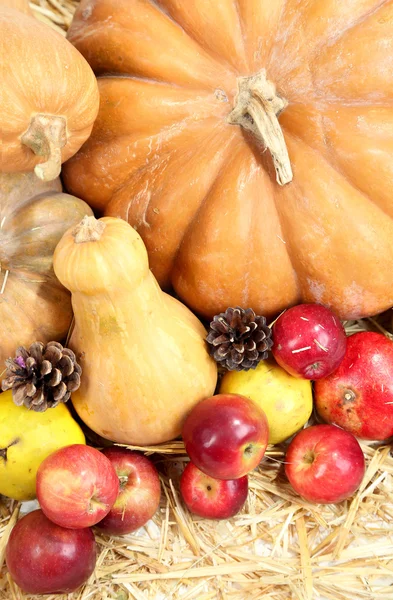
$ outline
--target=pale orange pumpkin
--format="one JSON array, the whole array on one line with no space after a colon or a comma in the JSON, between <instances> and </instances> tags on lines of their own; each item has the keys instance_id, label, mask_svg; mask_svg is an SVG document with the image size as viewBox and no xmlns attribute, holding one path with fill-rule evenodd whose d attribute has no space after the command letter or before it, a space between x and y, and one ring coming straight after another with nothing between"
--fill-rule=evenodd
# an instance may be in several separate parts
<instances>
[{"instance_id":1,"label":"pale orange pumpkin","mask_svg":"<svg viewBox=\"0 0 393 600\"><path fill-rule=\"evenodd\" d=\"M26 14L31 15L33 14L30 8L28 0L0 0L0 7L2 7L6 6L10 8L16 9Z\"/></svg>"},{"instance_id":2,"label":"pale orange pumpkin","mask_svg":"<svg viewBox=\"0 0 393 600\"><path fill-rule=\"evenodd\" d=\"M64 166L66 186L105 214L126 218L140 233L148 249L151 268L163 287L173 286L179 296L198 313L210 317L231 305L240 305L269 316L300 301L318 301L336 310L343 319L375 314L393 305L393 0L167 0L81 0L67 37L89 61L98 77L102 105L92 135L79 153Z\"/></svg>"},{"instance_id":3,"label":"pale orange pumpkin","mask_svg":"<svg viewBox=\"0 0 393 600\"><path fill-rule=\"evenodd\" d=\"M91 215L92 211L83 201L62 192L61 184L59 179L49 182L41 182L33 172L24 174L0 174L0 366L6 358L14 355L16 348L20 345L29 345L35 341L62 340L66 335L72 320L72 312L70 294L59 282L54 274L52 264L53 253L58 242L67 228L79 222L84 215Z\"/></svg>"},{"instance_id":4,"label":"pale orange pumpkin","mask_svg":"<svg viewBox=\"0 0 393 600\"><path fill-rule=\"evenodd\" d=\"M96 80L92 71L85 59L62 35L44 23L37 20L30 14L28 3L14 0L0 0L0 37L6 56L2 57L1 85L2 91L0 117L1 145L0 172L26 172L34 169L39 178L49 181L59 176L62 163L77 151L90 134L98 110L99 98Z\"/></svg>"}]
</instances>

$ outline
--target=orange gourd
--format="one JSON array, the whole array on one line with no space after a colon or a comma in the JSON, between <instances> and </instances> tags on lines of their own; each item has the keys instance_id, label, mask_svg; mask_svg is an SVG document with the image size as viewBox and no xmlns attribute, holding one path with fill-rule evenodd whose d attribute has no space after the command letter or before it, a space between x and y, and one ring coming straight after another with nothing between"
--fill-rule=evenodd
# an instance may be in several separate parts
<instances>
[{"instance_id":1,"label":"orange gourd","mask_svg":"<svg viewBox=\"0 0 393 600\"><path fill-rule=\"evenodd\" d=\"M199 314L209 317L233 305L253 308L257 313L271 316L300 301L324 303L345 318L371 315L393 306L393 0L165 0L81 0L67 37L88 60L98 77L101 105L92 135L78 154L65 165L65 182L68 188L108 215L123 217L138 230L148 249L151 268L164 289L173 286L178 295Z\"/></svg>"},{"instance_id":2,"label":"orange gourd","mask_svg":"<svg viewBox=\"0 0 393 600\"><path fill-rule=\"evenodd\" d=\"M194 314L176 299L161 290L149 268L146 249L139 234L124 220L107 217L98 220L88 216L80 224L66 232L55 250L54 267L57 278L71 291L75 324L69 343L79 358L83 371L80 388L72 394L73 405L84 423L96 433L105 438L120 443L140 445L152 445L171 440L179 435L186 415L196 403L214 393L217 377L216 364L209 355L205 341L206 331Z\"/></svg>"},{"instance_id":3,"label":"orange gourd","mask_svg":"<svg viewBox=\"0 0 393 600\"><path fill-rule=\"evenodd\" d=\"M42 182L32 173L24 174L0 174L0 365L4 364L5 359L14 355L16 348L20 345L29 345L35 341L62 340L66 335L72 320L72 310L69 292L60 284L53 272L52 259L56 245L68 227L79 222L84 215L91 215L92 211L83 201L62 192L61 184L59 179L49 182Z\"/></svg>"},{"instance_id":4,"label":"orange gourd","mask_svg":"<svg viewBox=\"0 0 393 600\"><path fill-rule=\"evenodd\" d=\"M3 61L1 75L1 88L0 132L1 140L0 172L24 172L34 170L39 178L49 181L59 176L62 162L73 156L89 135L98 111L99 97L97 85L93 72L84 58L62 35L44 23L37 20L30 14L28 3L14 0L0 0L0 38L7 55Z\"/></svg>"}]
</instances>

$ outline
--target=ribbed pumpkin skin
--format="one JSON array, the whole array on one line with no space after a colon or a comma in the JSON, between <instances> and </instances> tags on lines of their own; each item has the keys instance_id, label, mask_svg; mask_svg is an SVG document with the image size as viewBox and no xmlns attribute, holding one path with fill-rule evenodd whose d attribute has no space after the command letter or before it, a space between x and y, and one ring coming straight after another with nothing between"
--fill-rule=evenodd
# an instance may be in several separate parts
<instances>
[{"instance_id":1,"label":"ribbed pumpkin skin","mask_svg":"<svg viewBox=\"0 0 393 600\"><path fill-rule=\"evenodd\" d=\"M37 165L46 161L46 157L35 154L30 147L22 143L22 137L28 130L32 119L37 113L65 119L67 140L61 151L61 163L76 153L91 132L98 110L99 96L95 77L87 62L63 36L49 26L35 19L29 12L27 3L7 0L0 5L0 35L2 46L6 51L6 58L1 73L2 99L0 115L0 126L2 147L0 161L0 172L20 172L31 171Z\"/></svg>"},{"instance_id":2,"label":"ribbed pumpkin skin","mask_svg":"<svg viewBox=\"0 0 393 600\"><path fill-rule=\"evenodd\" d=\"M345 318L375 314L393 305L393 0L387 0L194 0L118 0L81 0L68 36L99 76L100 111L91 137L64 169L66 187L106 214L124 218L138 230L148 249L151 268L164 289L173 286L179 296L199 314L209 317L234 304L252 308L258 313L270 316L300 301L321 302ZM276 183L270 155L238 126L226 121L236 101L238 78L264 70L288 105L279 117L293 171L293 181L281 187Z\"/></svg>"},{"instance_id":3,"label":"ribbed pumpkin skin","mask_svg":"<svg viewBox=\"0 0 393 600\"><path fill-rule=\"evenodd\" d=\"M69 292L60 284L54 274L52 264L53 253L57 243L67 228L79 222L85 214L91 215L92 211L83 201L62 192L59 179L45 184L32 173L28 174L0 174L0 259L1 263L0 284L0 365L7 358L14 355L16 348L20 345L28 345L35 341L61 340L67 333L72 319L72 310Z\"/></svg>"},{"instance_id":4,"label":"ribbed pumpkin skin","mask_svg":"<svg viewBox=\"0 0 393 600\"><path fill-rule=\"evenodd\" d=\"M69 345L80 358L83 374L80 387L72 396L73 405L84 423L97 434L114 442L144 446L166 442L180 435L184 418L196 403L214 393L217 379L217 365L209 355L205 340L206 332L202 324L188 308L161 290L149 268L146 249L141 238L136 231L121 219L106 217L95 222L106 226L99 238L92 241L77 242L74 229L66 232L57 247L54 256L54 270L60 281L71 291L75 323Z\"/></svg>"}]
</instances>

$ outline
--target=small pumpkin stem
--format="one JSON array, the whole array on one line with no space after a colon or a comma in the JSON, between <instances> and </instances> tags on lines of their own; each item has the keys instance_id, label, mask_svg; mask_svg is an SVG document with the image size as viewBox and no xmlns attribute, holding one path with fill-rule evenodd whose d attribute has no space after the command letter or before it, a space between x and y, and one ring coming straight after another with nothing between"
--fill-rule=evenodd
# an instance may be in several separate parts
<instances>
[{"instance_id":1,"label":"small pumpkin stem","mask_svg":"<svg viewBox=\"0 0 393 600\"><path fill-rule=\"evenodd\" d=\"M86 215L78 225L73 229L72 234L76 243L84 243L88 242L99 241L106 226L106 224L101 220L96 219L94 216L88 216Z\"/></svg>"},{"instance_id":2,"label":"small pumpkin stem","mask_svg":"<svg viewBox=\"0 0 393 600\"><path fill-rule=\"evenodd\" d=\"M277 94L274 84L267 79L264 69L257 74L247 77L239 77L238 82L239 90L234 107L228 117L228 123L240 125L254 134L270 152L276 172L276 179L279 185L284 185L292 181L293 175L287 148L283 134L277 117L287 106L288 102Z\"/></svg>"},{"instance_id":3,"label":"small pumpkin stem","mask_svg":"<svg viewBox=\"0 0 393 600\"><path fill-rule=\"evenodd\" d=\"M39 179L46 181L51 181L60 175L62 161L61 158L61 149L67 144L66 121L64 117L42 114L37 114L31 119L29 127L21 138L22 143L28 147L38 156L45 157L47 160L35 166L34 171Z\"/></svg>"}]
</instances>

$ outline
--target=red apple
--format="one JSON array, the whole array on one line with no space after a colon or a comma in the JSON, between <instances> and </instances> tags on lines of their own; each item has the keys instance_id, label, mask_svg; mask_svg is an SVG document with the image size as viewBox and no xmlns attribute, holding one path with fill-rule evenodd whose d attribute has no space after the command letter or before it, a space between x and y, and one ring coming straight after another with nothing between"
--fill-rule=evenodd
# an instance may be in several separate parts
<instances>
[{"instance_id":1,"label":"red apple","mask_svg":"<svg viewBox=\"0 0 393 600\"><path fill-rule=\"evenodd\" d=\"M109 459L115 470L119 479L120 487L118 495L114 505L104 519L97 524L97 528L107 534L118 535L130 533L145 525L153 516L159 507L161 490L158 472L152 462L142 454L119 446L114 446L101 451Z\"/></svg>"},{"instance_id":2,"label":"red apple","mask_svg":"<svg viewBox=\"0 0 393 600\"><path fill-rule=\"evenodd\" d=\"M190 512L202 517L210 519L226 519L232 517L238 513L244 505L247 498L248 490L248 479L247 475L231 480L225 480L213 478L199 470L192 462L189 462L182 473L180 480L180 491L183 499Z\"/></svg>"},{"instance_id":3,"label":"red apple","mask_svg":"<svg viewBox=\"0 0 393 600\"><path fill-rule=\"evenodd\" d=\"M330 374L339 366L345 354L346 346L346 336L345 331L338 317L329 309L321 305L309 303L297 305L283 312L272 326L272 337L273 341L272 354L280 366L293 376L305 379L315 380Z\"/></svg>"},{"instance_id":4,"label":"red apple","mask_svg":"<svg viewBox=\"0 0 393 600\"><path fill-rule=\"evenodd\" d=\"M349 431L359 438L374 440L385 440L393 435L393 342L381 333L367 332L361 332L348 337L346 354L339 368L327 378L315 382L314 388L315 404L318 413L327 422L336 424Z\"/></svg>"},{"instance_id":5,"label":"red apple","mask_svg":"<svg viewBox=\"0 0 393 600\"><path fill-rule=\"evenodd\" d=\"M48 519L41 510L36 510L21 518L13 528L6 547L6 563L11 576L15 583L25 592L29 594L51 594L70 593L74 591L86 581L94 571L96 560L96 542L91 529L65 529L55 524Z\"/></svg>"},{"instance_id":6,"label":"red apple","mask_svg":"<svg viewBox=\"0 0 393 600\"><path fill-rule=\"evenodd\" d=\"M61 448L50 455L41 463L37 471L36 486L37 498L45 515L55 523L63 527L74 528L82 528L92 526L105 517L108 513L116 500L119 489L119 481L115 470L108 458L102 453L96 449L82 444L75 444Z\"/></svg>"},{"instance_id":7,"label":"red apple","mask_svg":"<svg viewBox=\"0 0 393 600\"><path fill-rule=\"evenodd\" d=\"M264 412L258 405L244 396L235 394L219 394L203 400L197 404L187 416L182 429L182 435L186 451L194 464L202 471L212 477L220 479L234 479L242 477L256 467L263 457L267 446L269 433L268 421Z\"/></svg>"},{"instance_id":8,"label":"red apple","mask_svg":"<svg viewBox=\"0 0 393 600\"><path fill-rule=\"evenodd\" d=\"M302 430L293 438L288 447L285 460L285 471L289 481L296 492L305 499L311 502L322 504L338 503L349 497L360 487L365 471L365 462L363 452L356 438L350 433L334 425L323 424L312 426Z\"/></svg>"}]
</instances>

